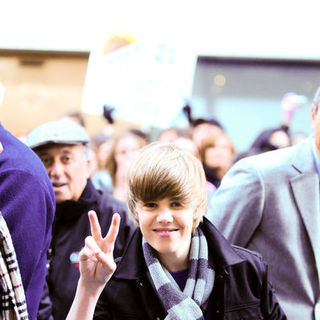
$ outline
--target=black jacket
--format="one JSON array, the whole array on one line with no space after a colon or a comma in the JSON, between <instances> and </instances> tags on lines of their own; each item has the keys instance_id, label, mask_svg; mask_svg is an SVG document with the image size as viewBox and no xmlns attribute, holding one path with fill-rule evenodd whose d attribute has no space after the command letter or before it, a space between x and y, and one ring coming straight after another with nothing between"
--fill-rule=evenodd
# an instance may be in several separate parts
<instances>
[{"instance_id":1,"label":"black jacket","mask_svg":"<svg viewBox=\"0 0 320 320\"><path fill-rule=\"evenodd\" d=\"M52 314L55 320L64 320L71 306L76 290L77 283L80 275L79 271L78 254L83 246L86 236L91 235L87 212L92 209L96 211L101 227L102 234L104 237L110 226L113 213L120 213L121 221L119 232L115 246L114 253L115 257L122 255L124 247L133 233L135 227L131 219L129 218L125 204L117 200L113 197L94 188L90 178L79 200L77 201L67 201L57 206L53 229L49 258L49 266L47 278L50 299L49 301L48 296L43 298L38 315L38 319L49 319L50 309L50 300L52 302Z\"/></svg>"},{"instance_id":2,"label":"black jacket","mask_svg":"<svg viewBox=\"0 0 320 320\"><path fill-rule=\"evenodd\" d=\"M249 319L253 320L264 319L282 320L286 318L278 303L271 287L268 282L267 273L267 268L260 255L239 247L231 246L227 241L205 217L201 227L208 241L209 253L215 273L215 282L211 297L213 304L215 320L224 319ZM115 273L105 288L98 302L95 312L95 319L115 319L119 320L138 319L165 319L166 313L150 281L142 251L140 230L137 230L132 238L126 251L118 263Z\"/></svg>"}]
</instances>

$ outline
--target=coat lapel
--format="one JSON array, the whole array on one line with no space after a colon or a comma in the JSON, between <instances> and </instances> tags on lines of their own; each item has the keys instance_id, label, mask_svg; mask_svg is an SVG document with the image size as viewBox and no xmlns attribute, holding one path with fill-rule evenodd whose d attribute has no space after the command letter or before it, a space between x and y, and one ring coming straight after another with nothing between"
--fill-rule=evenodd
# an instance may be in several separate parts
<instances>
[{"instance_id":1,"label":"coat lapel","mask_svg":"<svg viewBox=\"0 0 320 320\"><path fill-rule=\"evenodd\" d=\"M307 231L310 240L317 266L320 273L320 229L319 184L319 180L313 158L311 138L308 142L304 144L305 151L300 149L293 164L293 167L297 174L290 179L294 197L299 211Z\"/></svg>"},{"instance_id":2,"label":"coat lapel","mask_svg":"<svg viewBox=\"0 0 320 320\"><path fill-rule=\"evenodd\" d=\"M145 261L144 263L144 258L142 248L142 236L141 232L139 228L137 228L132 237L122 257L118 259L117 268L113 276L116 278L125 279L136 280L144 276L146 272L147 267Z\"/></svg>"},{"instance_id":3,"label":"coat lapel","mask_svg":"<svg viewBox=\"0 0 320 320\"><path fill-rule=\"evenodd\" d=\"M314 251L316 252L320 252L320 221L319 198L319 182L317 174L303 174L299 176L292 179L291 182L293 193L299 210L306 228Z\"/></svg>"}]
</instances>

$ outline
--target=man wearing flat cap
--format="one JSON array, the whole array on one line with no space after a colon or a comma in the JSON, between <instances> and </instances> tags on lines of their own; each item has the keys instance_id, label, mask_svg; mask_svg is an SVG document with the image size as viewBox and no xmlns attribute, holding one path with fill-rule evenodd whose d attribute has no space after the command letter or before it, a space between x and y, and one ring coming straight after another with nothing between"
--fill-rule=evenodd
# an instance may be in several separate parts
<instances>
[{"instance_id":1,"label":"man wearing flat cap","mask_svg":"<svg viewBox=\"0 0 320 320\"><path fill-rule=\"evenodd\" d=\"M121 217L119 236L115 245L115 257L121 255L125 245L135 227L127 214L126 206L111 196L95 189L89 177L89 169L90 163L88 145L90 139L84 128L74 122L63 120L58 120L45 123L34 129L27 137L26 144L36 152L46 169L54 190L56 202L56 210L52 233L52 239L48 256L48 270L47 281L49 294L52 304L52 316L56 319L65 319L72 303L79 277L78 254L83 245L83 239L90 234L90 227L87 214L89 210L95 210L105 235L111 223L113 213L118 212ZM42 304L39 311L38 319L49 319L51 315L49 305Z\"/></svg>"}]
</instances>

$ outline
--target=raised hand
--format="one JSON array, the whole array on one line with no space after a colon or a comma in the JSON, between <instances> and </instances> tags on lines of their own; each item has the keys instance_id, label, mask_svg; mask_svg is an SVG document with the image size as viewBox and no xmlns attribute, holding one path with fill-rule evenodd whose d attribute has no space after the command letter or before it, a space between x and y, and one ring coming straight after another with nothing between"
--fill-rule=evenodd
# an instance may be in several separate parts
<instances>
[{"instance_id":1,"label":"raised hand","mask_svg":"<svg viewBox=\"0 0 320 320\"><path fill-rule=\"evenodd\" d=\"M113 256L114 245L119 230L120 220L119 214L115 213L113 216L111 225L107 234L104 238L102 238L100 225L96 215L95 211L89 211L88 215L90 220L91 234L93 234L85 239L85 246L80 253L80 270L82 283L86 286L98 286L105 285L111 277L116 268Z\"/></svg>"}]
</instances>

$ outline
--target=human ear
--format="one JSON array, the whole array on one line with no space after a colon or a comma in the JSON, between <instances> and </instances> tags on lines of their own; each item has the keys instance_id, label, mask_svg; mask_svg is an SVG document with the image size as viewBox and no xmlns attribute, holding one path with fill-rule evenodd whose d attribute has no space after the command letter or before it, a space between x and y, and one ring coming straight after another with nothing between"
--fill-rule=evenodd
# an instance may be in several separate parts
<instances>
[{"instance_id":1,"label":"human ear","mask_svg":"<svg viewBox=\"0 0 320 320\"><path fill-rule=\"evenodd\" d=\"M91 175L91 161L92 160L88 159L85 161L86 172L86 176L88 179Z\"/></svg>"}]
</instances>

